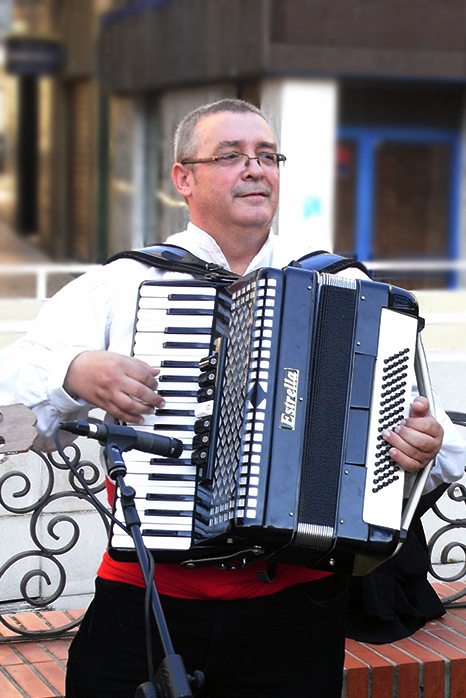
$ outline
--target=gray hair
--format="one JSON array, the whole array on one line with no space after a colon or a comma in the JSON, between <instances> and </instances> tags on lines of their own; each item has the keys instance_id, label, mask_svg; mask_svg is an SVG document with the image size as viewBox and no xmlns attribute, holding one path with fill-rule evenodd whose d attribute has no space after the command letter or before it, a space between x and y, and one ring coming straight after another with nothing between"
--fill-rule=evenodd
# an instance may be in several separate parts
<instances>
[{"instance_id":1,"label":"gray hair","mask_svg":"<svg viewBox=\"0 0 466 698\"><path fill-rule=\"evenodd\" d=\"M252 104L239 99L223 99L218 101L200 106L186 115L179 124L176 130L174 140L174 156L175 162L180 162L185 159L190 159L195 157L197 146L195 132L195 128L198 122L203 118L209 115L222 112L245 113L253 113L261 117L268 125L268 120L263 112Z\"/></svg>"}]
</instances>

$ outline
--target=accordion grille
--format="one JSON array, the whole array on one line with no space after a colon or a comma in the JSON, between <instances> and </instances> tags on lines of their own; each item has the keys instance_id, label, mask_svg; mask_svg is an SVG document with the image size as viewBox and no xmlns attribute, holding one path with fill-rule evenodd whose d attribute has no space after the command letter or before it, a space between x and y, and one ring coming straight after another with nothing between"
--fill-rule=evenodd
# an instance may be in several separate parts
<instances>
[{"instance_id":1,"label":"accordion grille","mask_svg":"<svg viewBox=\"0 0 466 698\"><path fill-rule=\"evenodd\" d=\"M244 406L246 395L251 336L251 315L254 307L255 283L250 283L233 296L225 370L225 378L222 388L217 444L213 482L211 517L214 523L233 517L237 498L237 473L240 453Z\"/></svg>"}]
</instances>

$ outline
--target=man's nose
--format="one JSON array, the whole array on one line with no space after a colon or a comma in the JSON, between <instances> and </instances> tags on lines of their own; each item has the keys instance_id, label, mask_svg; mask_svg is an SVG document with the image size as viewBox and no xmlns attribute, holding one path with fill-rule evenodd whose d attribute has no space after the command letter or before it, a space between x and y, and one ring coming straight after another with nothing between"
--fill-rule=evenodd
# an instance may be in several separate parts
<instances>
[{"instance_id":1,"label":"man's nose","mask_svg":"<svg viewBox=\"0 0 466 698\"><path fill-rule=\"evenodd\" d=\"M258 156L247 156L247 159L245 163L244 173L252 175L258 175L263 176L263 169L260 163Z\"/></svg>"}]
</instances>

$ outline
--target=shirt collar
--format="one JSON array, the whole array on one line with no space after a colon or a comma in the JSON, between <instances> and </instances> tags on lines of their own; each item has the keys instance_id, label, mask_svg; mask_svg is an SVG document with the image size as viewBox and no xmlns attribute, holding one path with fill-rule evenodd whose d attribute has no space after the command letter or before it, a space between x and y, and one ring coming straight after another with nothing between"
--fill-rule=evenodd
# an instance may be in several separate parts
<instances>
[{"instance_id":1,"label":"shirt collar","mask_svg":"<svg viewBox=\"0 0 466 698\"><path fill-rule=\"evenodd\" d=\"M231 271L230 267L227 260L220 247L212 236L189 221L186 231L171 236L165 241L168 243L178 245L207 261L213 262ZM270 231L267 239L261 249L251 262L244 274L261 267L271 266L276 236Z\"/></svg>"}]
</instances>

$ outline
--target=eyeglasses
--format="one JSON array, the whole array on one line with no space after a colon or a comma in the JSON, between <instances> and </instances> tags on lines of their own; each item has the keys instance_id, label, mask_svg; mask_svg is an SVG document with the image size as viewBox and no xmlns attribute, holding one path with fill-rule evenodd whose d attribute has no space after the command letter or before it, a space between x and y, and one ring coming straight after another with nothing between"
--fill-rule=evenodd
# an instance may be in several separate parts
<instances>
[{"instance_id":1,"label":"eyeglasses","mask_svg":"<svg viewBox=\"0 0 466 698\"><path fill-rule=\"evenodd\" d=\"M244 153L233 152L206 158L194 160L182 160L181 165L217 162L221 167L237 167L241 165L248 168L250 160L256 160L263 169L279 168L280 163L285 163L286 158L283 154L270 152L261 152L254 156L250 156Z\"/></svg>"}]
</instances>

